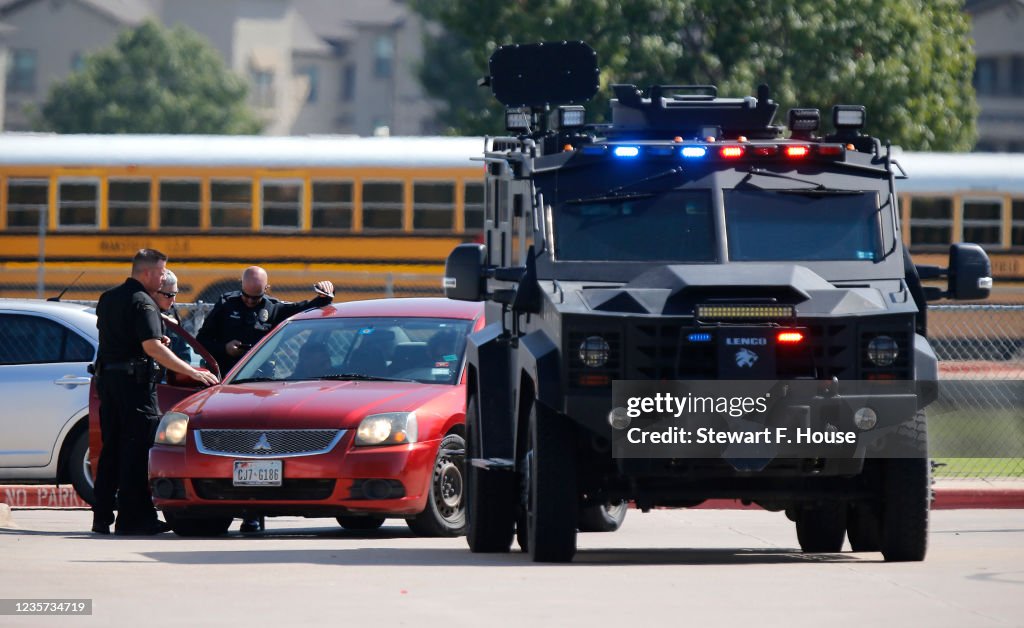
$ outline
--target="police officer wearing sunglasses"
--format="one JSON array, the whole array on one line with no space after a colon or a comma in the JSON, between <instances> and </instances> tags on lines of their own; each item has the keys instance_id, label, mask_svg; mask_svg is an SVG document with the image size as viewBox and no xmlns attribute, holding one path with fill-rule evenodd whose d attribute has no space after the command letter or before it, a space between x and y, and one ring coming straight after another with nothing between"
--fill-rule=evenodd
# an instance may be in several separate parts
<instances>
[{"instance_id":1,"label":"police officer wearing sunglasses","mask_svg":"<svg viewBox=\"0 0 1024 628\"><path fill-rule=\"evenodd\" d=\"M314 285L317 297L312 299L293 303L283 302L266 294L269 288L267 272L262 267L252 266L243 271L241 290L224 294L206 318L197 336L198 340L216 359L222 373L227 373L251 347L266 335L278 324L294 314L310 308L328 305L333 301L334 285L329 281L321 281Z\"/></svg>"}]
</instances>

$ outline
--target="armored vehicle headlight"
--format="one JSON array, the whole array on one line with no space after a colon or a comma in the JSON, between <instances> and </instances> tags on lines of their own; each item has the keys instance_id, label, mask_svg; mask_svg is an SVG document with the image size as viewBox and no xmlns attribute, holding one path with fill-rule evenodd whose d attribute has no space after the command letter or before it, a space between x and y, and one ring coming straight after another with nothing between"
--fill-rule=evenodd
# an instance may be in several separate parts
<instances>
[{"instance_id":1,"label":"armored vehicle headlight","mask_svg":"<svg viewBox=\"0 0 1024 628\"><path fill-rule=\"evenodd\" d=\"M889 336L881 335L872 339L869 343L867 349L867 359L875 365L884 367L892 365L896 360L899 354L899 348L895 340Z\"/></svg>"},{"instance_id":2,"label":"armored vehicle headlight","mask_svg":"<svg viewBox=\"0 0 1024 628\"><path fill-rule=\"evenodd\" d=\"M579 356L581 360L586 366L594 368L600 367L606 364L609 358L610 348L608 343L601 336L589 336L581 344L579 348Z\"/></svg>"},{"instance_id":3,"label":"armored vehicle headlight","mask_svg":"<svg viewBox=\"0 0 1024 628\"><path fill-rule=\"evenodd\" d=\"M167 412L161 419L157 429L155 440L155 444L182 446L185 444L189 416L183 413L177 412Z\"/></svg>"}]
</instances>

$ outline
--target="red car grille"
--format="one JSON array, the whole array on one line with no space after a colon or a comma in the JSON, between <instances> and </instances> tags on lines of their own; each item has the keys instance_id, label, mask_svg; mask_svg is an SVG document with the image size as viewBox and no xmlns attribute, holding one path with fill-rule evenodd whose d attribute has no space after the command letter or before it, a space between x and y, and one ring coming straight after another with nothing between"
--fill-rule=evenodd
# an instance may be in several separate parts
<instances>
[{"instance_id":1,"label":"red car grille","mask_svg":"<svg viewBox=\"0 0 1024 628\"><path fill-rule=\"evenodd\" d=\"M278 457L315 455L326 453L332 449L344 434L344 430L307 429L269 430L200 429L195 432L197 450L203 454L237 457Z\"/></svg>"}]
</instances>

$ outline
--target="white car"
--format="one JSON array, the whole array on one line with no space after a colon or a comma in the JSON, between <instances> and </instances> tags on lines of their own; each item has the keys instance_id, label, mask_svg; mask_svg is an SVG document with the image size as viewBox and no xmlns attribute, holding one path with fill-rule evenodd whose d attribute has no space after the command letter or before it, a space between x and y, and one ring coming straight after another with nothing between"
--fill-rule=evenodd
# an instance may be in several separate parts
<instances>
[{"instance_id":1,"label":"white car","mask_svg":"<svg viewBox=\"0 0 1024 628\"><path fill-rule=\"evenodd\" d=\"M92 476L89 469L88 412L91 375L86 368L94 361L98 342L95 308L85 305L37 300L0 299L0 444L0 482L46 482L71 483L82 498L92 502Z\"/></svg>"}]
</instances>

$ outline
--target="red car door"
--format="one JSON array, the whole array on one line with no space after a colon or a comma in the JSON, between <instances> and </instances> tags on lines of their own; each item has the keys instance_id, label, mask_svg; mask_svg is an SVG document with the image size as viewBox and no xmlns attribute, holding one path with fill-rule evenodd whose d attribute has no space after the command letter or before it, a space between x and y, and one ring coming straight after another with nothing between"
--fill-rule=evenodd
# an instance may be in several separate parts
<instances>
[{"instance_id":1,"label":"red car door","mask_svg":"<svg viewBox=\"0 0 1024 628\"><path fill-rule=\"evenodd\" d=\"M167 336L172 340L169 347L175 354L198 369L211 371L220 377L219 366L210 354L195 338L176 323L165 319ZM188 377L168 371L163 379L157 386L159 411L163 413L183 399L204 388L202 384ZM89 420L89 460L93 477L95 478L102 443L99 418L100 402L94 378L90 385Z\"/></svg>"}]
</instances>

